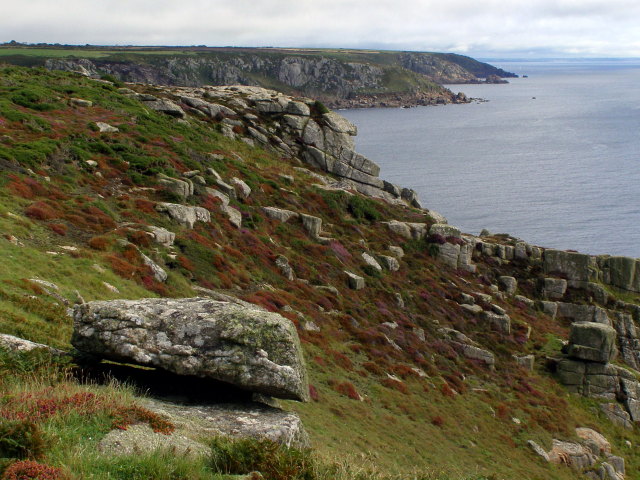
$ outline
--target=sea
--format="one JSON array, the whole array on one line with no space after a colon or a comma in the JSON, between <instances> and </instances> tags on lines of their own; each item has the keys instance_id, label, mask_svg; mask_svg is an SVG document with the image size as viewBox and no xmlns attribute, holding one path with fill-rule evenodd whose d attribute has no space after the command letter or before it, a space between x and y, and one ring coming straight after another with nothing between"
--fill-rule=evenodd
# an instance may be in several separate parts
<instances>
[{"instance_id":1,"label":"sea","mask_svg":"<svg viewBox=\"0 0 640 480\"><path fill-rule=\"evenodd\" d=\"M608 60L573 60L495 61L489 63L521 76L506 84L446 85L454 92L462 91L469 97L484 99L465 104L410 108L343 110L339 112L357 125L356 150L381 165L380 177L399 185L416 190L424 207L441 213L464 232L478 234L484 228L493 233L506 233L532 244L552 248L576 250L585 253L640 257L640 59Z\"/></svg>"}]
</instances>

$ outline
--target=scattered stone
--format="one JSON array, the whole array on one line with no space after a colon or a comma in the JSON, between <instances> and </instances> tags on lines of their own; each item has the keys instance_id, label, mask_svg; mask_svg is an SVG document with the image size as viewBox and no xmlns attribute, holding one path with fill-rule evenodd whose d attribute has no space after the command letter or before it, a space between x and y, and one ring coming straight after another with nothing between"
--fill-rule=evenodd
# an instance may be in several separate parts
<instances>
[{"instance_id":1,"label":"scattered stone","mask_svg":"<svg viewBox=\"0 0 640 480\"><path fill-rule=\"evenodd\" d=\"M251 188L242 180L234 176L231 180L235 187L236 193L238 198L243 199L248 199L251 194Z\"/></svg>"},{"instance_id":2,"label":"scattered stone","mask_svg":"<svg viewBox=\"0 0 640 480\"><path fill-rule=\"evenodd\" d=\"M473 304L474 305L468 304L460 304L461 308L466 311L470 313L475 315L479 314L483 312L483 308L479 305Z\"/></svg>"},{"instance_id":3,"label":"scattered stone","mask_svg":"<svg viewBox=\"0 0 640 480\"><path fill-rule=\"evenodd\" d=\"M119 294L120 292L118 288L105 281L102 282L102 283L107 289L113 293L115 293Z\"/></svg>"},{"instance_id":4,"label":"scattered stone","mask_svg":"<svg viewBox=\"0 0 640 480\"><path fill-rule=\"evenodd\" d=\"M384 267L388 270L394 272L399 270L400 266L399 262L398 261L395 257L383 255L378 256Z\"/></svg>"},{"instance_id":5,"label":"scattered stone","mask_svg":"<svg viewBox=\"0 0 640 480\"><path fill-rule=\"evenodd\" d=\"M171 247L174 243L176 234L164 228L155 226L147 226L153 236L155 242L165 247Z\"/></svg>"},{"instance_id":6,"label":"scattered stone","mask_svg":"<svg viewBox=\"0 0 640 480\"><path fill-rule=\"evenodd\" d=\"M171 203L157 203L155 209L162 213L166 213L177 222L190 229L192 229L197 221L208 223L211 221L210 212L204 208L200 207L183 205Z\"/></svg>"},{"instance_id":7,"label":"scattered stone","mask_svg":"<svg viewBox=\"0 0 640 480\"><path fill-rule=\"evenodd\" d=\"M343 272L347 275L349 288L356 290L364 289L365 285L365 279L362 277L347 271Z\"/></svg>"},{"instance_id":8,"label":"scattered stone","mask_svg":"<svg viewBox=\"0 0 640 480\"><path fill-rule=\"evenodd\" d=\"M382 267L381 266L376 260L374 257L365 252L362 252L361 255L366 264L374 268L378 271L382 271Z\"/></svg>"},{"instance_id":9,"label":"scattered stone","mask_svg":"<svg viewBox=\"0 0 640 480\"><path fill-rule=\"evenodd\" d=\"M472 345L464 344L460 344L460 348L462 355L466 358L480 361L486 364L491 367L495 365L495 357L493 353L489 351Z\"/></svg>"},{"instance_id":10,"label":"scattered stone","mask_svg":"<svg viewBox=\"0 0 640 480\"><path fill-rule=\"evenodd\" d=\"M550 460L549 456L545 450L533 440L527 440L527 445L538 455L543 458L546 462L550 462Z\"/></svg>"},{"instance_id":11,"label":"scattered stone","mask_svg":"<svg viewBox=\"0 0 640 480\"><path fill-rule=\"evenodd\" d=\"M470 295L465 293L461 293L458 302L460 304L474 305L475 303L475 299L474 297Z\"/></svg>"},{"instance_id":12,"label":"scattered stone","mask_svg":"<svg viewBox=\"0 0 640 480\"><path fill-rule=\"evenodd\" d=\"M439 224L448 224L448 221L446 217L439 213L433 210L428 210L427 214L434 223Z\"/></svg>"},{"instance_id":13,"label":"scattered stone","mask_svg":"<svg viewBox=\"0 0 640 480\"><path fill-rule=\"evenodd\" d=\"M523 304L528 308L534 308L535 305L535 301L529 298L522 295L516 295L513 297L516 302L519 302Z\"/></svg>"},{"instance_id":14,"label":"scattered stone","mask_svg":"<svg viewBox=\"0 0 640 480\"><path fill-rule=\"evenodd\" d=\"M222 211L226 214L231 224L237 228L240 229L242 225L242 213L237 209L229 205L222 205L221 207Z\"/></svg>"},{"instance_id":15,"label":"scattered stone","mask_svg":"<svg viewBox=\"0 0 640 480\"><path fill-rule=\"evenodd\" d=\"M396 302L396 306L399 308L404 309L405 307L405 303L403 299L401 294L396 292L394 295Z\"/></svg>"},{"instance_id":16,"label":"scattered stone","mask_svg":"<svg viewBox=\"0 0 640 480\"><path fill-rule=\"evenodd\" d=\"M575 429L576 434L592 452L595 456L600 456L604 455L607 456L611 454L611 446L608 440L604 436L592 429L583 427Z\"/></svg>"},{"instance_id":17,"label":"scattered stone","mask_svg":"<svg viewBox=\"0 0 640 480\"><path fill-rule=\"evenodd\" d=\"M391 245L393 246L389 246L389 250L394 257L398 259L400 259L405 256L403 248L401 247Z\"/></svg>"},{"instance_id":18,"label":"scattered stone","mask_svg":"<svg viewBox=\"0 0 640 480\"><path fill-rule=\"evenodd\" d=\"M330 239L321 236L322 224L322 220L321 218L305 214L300 214L300 218L302 219L303 228L308 232L310 237L316 241L325 242L329 241Z\"/></svg>"},{"instance_id":19,"label":"scattered stone","mask_svg":"<svg viewBox=\"0 0 640 480\"><path fill-rule=\"evenodd\" d=\"M305 320L307 321L302 322L302 326L305 331L318 332L320 331L320 327L314 322L310 320Z\"/></svg>"},{"instance_id":20,"label":"scattered stone","mask_svg":"<svg viewBox=\"0 0 640 480\"><path fill-rule=\"evenodd\" d=\"M513 355L513 357L518 365L524 368L529 371L533 371L535 358L534 355L530 354L531 355L521 356Z\"/></svg>"},{"instance_id":21,"label":"scattered stone","mask_svg":"<svg viewBox=\"0 0 640 480\"><path fill-rule=\"evenodd\" d=\"M278 397L304 401L308 399L308 387L305 366L299 341L294 325L279 314L210 299L197 297L181 299L153 299L98 301L75 306L72 342L75 348L99 358L135 363L164 369L177 374L211 378L233 384L241 388Z\"/></svg>"},{"instance_id":22,"label":"scattered stone","mask_svg":"<svg viewBox=\"0 0 640 480\"><path fill-rule=\"evenodd\" d=\"M295 279L295 275L293 269L289 264L288 260L284 255L280 255L276 258L275 263L280 271L289 281L293 281Z\"/></svg>"},{"instance_id":23,"label":"scattered stone","mask_svg":"<svg viewBox=\"0 0 640 480\"><path fill-rule=\"evenodd\" d=\"M506 276L502 276L498 278L498 284L501 290L505 292L508 295L514 295L517 289L517 281L514 277Z\"/></svg>"},{"instance_id":24,"label":"scattered stone","mask_svg":"<svg viewBox=\"0 0 640 480\"><path fill-rule=\"evenodd\" d=\"M548 315L553 319L557 318L556 317L557 312L558 308L558 304L556 302L548 301L540 301L538 304L539 307L543 312L544 313Z\"/></svg>"},{"instance_id":25,"label":"scattered stone","mask_svg":"<svg viewBox=\"0 0 640 480\"><path fill-rule=\"evenodd\" d=\"M445 238L450 237L461 238L461 234L460 230L456 227L446 224L433 224L429 230L429 235L440 235Z\"/></svg>"},{"instance_id":26,"label":"scattered stone","mask_svg":"<svg viewBox=\"0 0 640 480\"><path fill-rule=\"evenodd\" d=\"M493 312L499 315L506 315L506 311L504 309L497 305L492 303L490 305L492 312Z\"/></svg>"},{"instance_id":27,"label":"scattered stone","mask_svg":"<svg viewBox=\"0 0 640 480\"><path fill-rule=\"evenodd\" d=\"M170 100L157 98L150 101L145 101L143 98L144 105L148 108L174 117L181 118L185 118L186 116L185 112L180 106Z\"/></svg>"},{"instance_id":28,"label":"scattered stone","mask_svg":"<svg viewBox=\"0 0 640 480\"><path fill-rule=\"evenodd\" d=\"M335 287L330 285L318 285L313 287L319 290L323 290L328 292L336 296L339 296L340 294L339 290Z\"/></svg>"},{"instance_id":29,"label":"scattered stone","mask_svg":"<svg viewBox=\"0 0 640 480\"><path fill-rule=\"evenodd\" d=\"M184 200L194 194L194 187L193 182L189 179L183 179L173 178L168 176L161 173L162 174L158 174L158 183L164 187L170 192Z\"/></svg>"},{"instance_id":30,"label":"scattered stone","mask_svg":"<svg viewBox=\"0 0 640 480\"><path fill-rule=\"evenodd\" d=\"M12 351L26 352L40 349L44 349L55 355L62 355L64 352L55 348L42 344L34 342L11 335L0 333L0 347Z\"/></svg>"},{"instance_id":31,"label":"scattered stone","mask_svg":"<svg viewBox=\"0 0 640 480\"><path fill-rule=\"evenodd\" d=\"M485 320L496 330L507 335L511 333L510 322L510 318L507 314L500 315L490 312L484 311L482 315Z\"/></svg>"},{"instance_id":32,"label":"scattered stone","mask_svg":"<svg viewBox=\"0 0 640 480\"><path fill-rule=\"evenodd\" d=\"M284 209L273 207L262 207L263 212L265 213L268 218L282 222L286 222L292 218L298 218L299 214L296 212Z\"/></svg>"},{"instance_id":33,"label":"scattered stone","mask_svg":"<svg viewBox=\"0 0 640 480\"><path fill-rule=\"evenodd\" d=\"M115 133L119 132L119 129L104 122L96 122L95 124L98 129L99 133Z\"/></svg>"},{"instance_id":34,"label":"scattered stone","mask_svg":"<svg viewBox=\"0 0 640 480\"><path fill-rule=\"evenodd\" d=\"M150 258L146 255L140 252L144 264L150 268L154 277L157 281L162 283L166 281L168 277L168 275L164 269L162 268Z\"/></svg>"},{"instance_id":35,"label":"scattered stone","mask_svg":"<svg viewBox=\"0 0 640 480\"><path fill-rule=\"evenodd\" d=\"M85 99L75 98L70 98L69 102L70 102L71 105L81 107L90 107L94 104L90 101Z\"/></svg>"},{"instance_id":36,"label":"scattered stone","mask_svg":"<svg viewBox=\"0 0 640 480\"><path fill-rule=\"evenodd\" d=\"M59 291L59 287L55 284L54 283L39 279L35 278L31 278L33 279L29 279L30 282L35 283L47 289L55 291Z\"/></svg>"}]
</instances>

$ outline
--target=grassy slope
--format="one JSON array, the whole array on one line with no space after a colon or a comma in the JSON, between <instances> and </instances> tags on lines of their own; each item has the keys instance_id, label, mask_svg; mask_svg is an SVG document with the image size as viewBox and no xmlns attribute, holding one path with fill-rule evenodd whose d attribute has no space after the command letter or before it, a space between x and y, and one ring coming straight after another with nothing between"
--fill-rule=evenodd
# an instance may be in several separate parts
<instances>
[{"instance_id":1,"label":"grassy slope","mask_svg":"<svg viewBox=\"0 0 640 480\"><path fill-rule=\"evenodd\" d=\"M501 304L510 311L516 335L507 337L488 330L450 301L462 292L485 291L475 277L443 268L428 255L425 244L392 237L378 219L425 220L421 212L366 199L358 205L344 195L322 191L313 186L314 179L292 169L297 164L221 136L214 122L192 122L187 126L142 108L140 104L119 94L113 86L66 74L9 68L0 74L0 161L3 168L0 187L0 330L68 349L71 322L59 305L29 278L39 278L57 283L61 295L73 301L77 290L86 300L163 295L192 296L191 283L211 288L235 289L243 298L277 311L287 304L321 327L321 333L300 331L318 401L303 405L285 401L287 407L299 412L312 437L318 455L327 460L345 460L354 465L372 465L382 473L405 472L416 469L445 478L492 474L497 478L581 478L569 469L542 464L525 446L529 438L549 446L552 437L572 439L575 426L593 426L612 440L614 452L626 458L628 471L639 471L640 458L624 445L627 439L637 446L640 436L605 422L592 402L569 397L542 368L531 375L516 366L511 353L551 352L559 346L556 338L566 336L567 328L541 314L533 315L511 301ZM192 202L212 209L212 225L198 224L194 230L181 229L153 210L153 202L173 199L152 182L156 172L173 173L212 166L226 178L242 177L254 190L249 200L234 203L244 214L244 228L238 231L221 215L210 197L195 196ZM309 239L300 225L273 223L262 216L258 206L278 206L317 215L332 225L329 234L338 241L326 247ZM454 326L497 353L497 372L462 359L437 337L437 326ZM389 243L402 245L407 252L399 272L373 275L361 268L361 238L371 251L384 252ZM95 445L69 432L70 454L52 451L46 457L52 463L80 469L104 468L90 455L87 465L74 467L72 458ZM154 282L134 249L121 247L116 240L124 238L137 243L140 249L166 267L170 275L167 285ZM177 232L175 259L140 233L146 224L164 226ZM287 282L272 263L279 253L287 256L299 276L311 283ZM367 276L367 289L356 293L345 287L344 268ZM380 323L395 320L400 326L391 335L403 349L397 351L381 336ZM99 134L89 127L93 121L106 121L121 128L119 134ZM71 96L95 101L91 109L69 106ZM411 332L416 326L426 330L427 344L419 342ZM341 289L338 296L312 287L329 284ZM516 334L530 324L534 329L527 343ZM395 307L394 292L402 293L407 309ZM85 160L98 161L101 177L96 176ZM427 375L424 379L411 373L410 367L421 368ZM5 369L2 388L14 388ZM298 314L280 311L299 326ZM119 288L117 295L104 286L103 280ZM221 153L226 160L214 160L206 153ZM294 175L294 185L281 178L281 174ZM108 425L102 422L94 435L102 435ZM396 375L401 381L390 380L387 373ZM80 417L72 430L85 422ZM14 245L12 236L24 246Z\"/></svg>"}]
</instances>

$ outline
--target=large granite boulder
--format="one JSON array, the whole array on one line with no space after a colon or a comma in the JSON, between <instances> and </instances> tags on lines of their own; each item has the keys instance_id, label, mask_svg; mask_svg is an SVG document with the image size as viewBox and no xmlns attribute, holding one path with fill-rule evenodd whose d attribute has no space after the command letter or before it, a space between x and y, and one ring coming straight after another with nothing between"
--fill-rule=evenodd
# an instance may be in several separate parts
<instances>
[{"instance_id":1,"label":"large granite boulder","mask_svg":"<svg viewBox=\"0 0 640 480\"><path fill-rule=\"evenodd\" d=\"M608 363L614 358L617 352L616 347L616 331L612 327L600 323L588 322L572 324L569 341L568 354L572 357L581 360L602 363Z\"/></svg>"},{"instance_id":2,"label":"large granite boulder","mask_svg":"<svg viewBox=\"0 0 640 480\"><path fill-rule=\"evenodd\" d=\"M154 299L98 301L76 306L74 312L74 328L72 343L79 351L101 358L161 368L178 374L211 378L230 383L244 389L282 398L305 401L309 398L305 364L295 326L288 320L278 314L232 303L204 298Z\"/></svg>"}]
</instances>

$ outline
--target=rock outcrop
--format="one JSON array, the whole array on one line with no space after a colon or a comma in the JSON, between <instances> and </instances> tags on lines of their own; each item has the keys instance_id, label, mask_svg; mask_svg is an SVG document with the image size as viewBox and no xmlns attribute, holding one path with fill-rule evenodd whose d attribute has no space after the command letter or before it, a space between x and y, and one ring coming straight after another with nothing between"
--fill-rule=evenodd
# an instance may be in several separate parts
<instances>
[{"instance_id":1,"label":"rock outcrop","mask_svg":"<svg viewBox=\"0 0 640 480\"><path fill-rule=\"evenodd\" d=\"M231 303L202 298L158 299L122 300L91 302L75 307L72 344L81 352L100 358L134 363L161 368L179 374L211 378L230 383L245 389L278 397L305 401L309 398L305 365L296 330L290 321L277 314Z\"/></svg>"},{"instance_id":2,"label":"rock outcrop","mask_svg":"<svg viewBox=\"0 0 640 480\"><path fill-rule=\"evenodd\" d=\"M535 453L548 462L560 465L565 465L579 472L583 472L589 478L600 480L623 480L625 476L625 463L624 458L612 454L610 443L604 436L592 429L582 427L575 430L579 442L566 441L553 439L551 451L547 452L532 439L527 442L529 446Z\"/></svg>"},{"instance_id":3,"label":"rock outcrop","mask_svg":"<svg viewBox=\"0 0 640 480\"><path fill-rule=\"evenodd\" d=\"M454 94L436 83L479 83L478 77L486 77L490 75L513 76L509 73L467 57L417 52L367 54L368 59L356 60L350 57L342 58L338 55L296 54L271 49L267 54L259 50L244 49L233 52L210 49L197 55L154 55L150 58L138 55L136 59L59 59L48 59L45 63L46 68L78 72L96 78L108 73L126 82L182 86L225 85L241 84L254 86L280 84L284 89L321 99L335 108L385 106L427 105L468 101L465 95ZM181 115L179 110L161 100L149 98L149 108L166 109L169 114ZM388 76L393 76L395 84L388 83Z\"/></svg>"}]
</instances>

